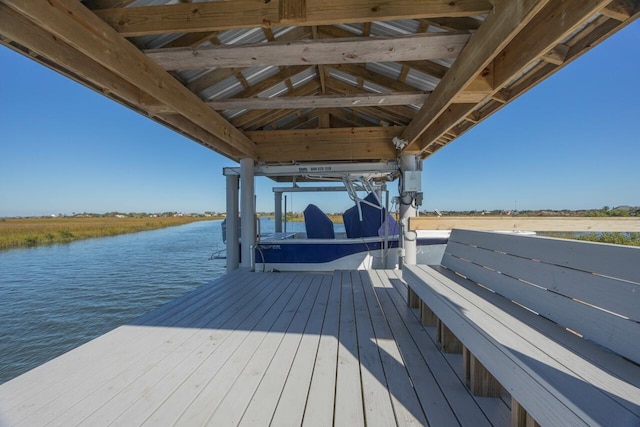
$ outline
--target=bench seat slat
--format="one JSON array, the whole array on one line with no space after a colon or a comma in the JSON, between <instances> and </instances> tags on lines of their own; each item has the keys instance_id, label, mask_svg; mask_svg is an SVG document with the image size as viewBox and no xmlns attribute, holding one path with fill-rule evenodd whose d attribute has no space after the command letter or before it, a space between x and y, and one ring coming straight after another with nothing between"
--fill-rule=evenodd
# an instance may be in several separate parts
<instances>
[{"instance_id":1,"label":"bench seat slat","mask_svg":"<svg viewBox=\"0 0 640 427\"><path fill-rule=\"evenodd\" d=\"M637 266L640 262L640 247L613 245L563 239L552 239L530 236L523 236L512 234L491 233L457 229L452 231L449 241L459 242L500 251L527 258L539 259L541 261L575 269L592 272L640 284L640 270ZM606 247L607 257L602 257L603 247Z\"/></svg>"},{"instance_id":2,"label":"bench seat slat","mask_svg":"<svg viewBox=\"0 0 640 427\"><path fill-rule=\"evenodd\" d=\"M640 327L637 323L594 308L557 294L522 282L505 275L497 273L472 263L445 254L447 267L472 279L476 282L489 287L494 291L535 311L545 317L563 326L579 332L583 336L635 361L640 363ZM589 319L588 323L583 319Z\"/></svg>"},{"instance_id":3,"label":"bench seat slat","mask_svg":"<svg viewBox=\"0 0 640 427\"><path fill-rule=\"evenodd\" d=\"M640 286L613 278L595 275L589 272L581 271L543 262L532 261L531 259L455 242L449 242L446 249L446 253L453 256L466 259L471 259L474 263L488 267L515 278L523 280L561 294L593 305L636 321L640 321ZM443 258L442 264L446 266L449 258Z\"/></svg>"},{"instance_id":4,"label":"bench seat slat","mask_svg":"<svg viewBox=\"0 0 640 427\"><path fill-rule=\"evenodd\" d=\"M441 266L436 266L432 269L454 281L465 285L468 290L485 299L508 315L520 319L525 325L536 330L547 339L553 341L553 347L549 347L547 342L542 350L547 352L560 363L574 369L578 367L572 362L577 356L587 361L584 365L590 368L579 371L579 375L586 381L593 384L601 390L615 390L610 396L619 403L640 417L640 370L637 365L602 347L568 332L564 329L540 316L525 310L500 295L489 292L477 286L472 282L461 278L451 271ZM597 367L592 370L591 365Z\"/></svg>"},{"instance_id":5,"label":"bench seat slat","mask_svg":"<svg viewBox=\"0 0 640 427\"><path fill-rule=\"evenodd\" d=\"M623 407L598 388L588 384L565 366L546 354L549 339L520 320L509 315L467 288L427 267L408 267L405 271L407 281L414 284L416 280L427 282L430 286L415 286L415 290L437 315L493 374L509 392L531 412L539 423L554 425L611 424L623 425L640 422L640 417ZM579 357L574 357L575 369L596 369L591 366L582 366L585 362ZM557 344L554 350L568 352ZM479 292L490 292L480 289L474 289ZM614 383L620 379L610 378ZM552 409L565 407L560 411ZM570 400L563 396L571 396Z\"/></svg>"}]
</instances>

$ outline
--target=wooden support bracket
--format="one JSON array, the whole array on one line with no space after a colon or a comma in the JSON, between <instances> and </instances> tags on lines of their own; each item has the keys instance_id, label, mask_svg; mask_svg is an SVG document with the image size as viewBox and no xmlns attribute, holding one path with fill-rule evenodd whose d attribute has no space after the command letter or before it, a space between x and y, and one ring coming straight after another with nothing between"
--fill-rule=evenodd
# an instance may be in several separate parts
<instances>
[{"instance_id":1,"label":"wooden support bracket","mask_svg":"<svg viewBox=\"0 0 640 427\"><path fill-rule=\"evenodd\" d=\"M438 331L438 341L441 347L441 350L445 353L461 354L463 346L461 342L449 329L445 324L438 319L437 323Z\"/></svg>"},{"instance_id":2,"label":"wooden support bracket","mask_svg":"<svg viewBox=\"0 0 640 427\"><path fill-rule=\"evenodd\" d=\"M540 424L536 422L526 410L512 397L511 416L511 427L540 427Z\"/></svg>"},{"instance_id":3,"label":"wooden support bracket","mask_svg":"<svg viewBox=\"0 0 640 427\"><path fill-rule=\"evenodd\" d=\"M502 393L502 387L492 374L484 367L481 362L476 359L474 355L467 350L468 356L463 358L463 363L465 363L465 373L467 373L467 368L466 364L468 363L468 385L471 391L475 396L486 397L500 397Z\"/></svg>"},{"instance_id":4,"label":"wooden support bracket","mask_svg":"<svg viewBox=\"0 0 640 427\"><path fill-rule=\"evenodd\" d=\"M420 301L421 321L422 326L437 326L437 321L438 321L437 317L429 307L422 301Z\"/></svg>"},{"instance_id":5,"label":"wooden support bracket","mask_svg":"<svg viewBox=\"0 0 640 427\"><path fill-rule=\"evenodd\" d=\"M408 290L408 303L410 308L419 308L420 304L420 300L418 295L409 287Z\"/></svg>"}]
</instances>

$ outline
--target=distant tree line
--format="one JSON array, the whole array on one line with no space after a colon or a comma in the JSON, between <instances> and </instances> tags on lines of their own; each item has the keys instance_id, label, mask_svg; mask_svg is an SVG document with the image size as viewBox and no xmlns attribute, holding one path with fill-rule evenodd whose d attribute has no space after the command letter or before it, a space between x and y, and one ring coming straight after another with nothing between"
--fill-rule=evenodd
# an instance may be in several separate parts
<instances>
[{"instance_id":1,"label":"distant tree line","mask_svg":"<svg viewBox=\"0 0 640 427\"><path fill-rule=\"evenodd\" d=\"M419 215L428 216L448 215L459 216L495 216L516 215L536 217L549 216L586 217L635 217L640 216L640 207L624 206L613 208L605 206L600 209L576 210L555 210L551 209L537 210L485 210L439 211L423 211Z\"/></svg>"}]
</instances>

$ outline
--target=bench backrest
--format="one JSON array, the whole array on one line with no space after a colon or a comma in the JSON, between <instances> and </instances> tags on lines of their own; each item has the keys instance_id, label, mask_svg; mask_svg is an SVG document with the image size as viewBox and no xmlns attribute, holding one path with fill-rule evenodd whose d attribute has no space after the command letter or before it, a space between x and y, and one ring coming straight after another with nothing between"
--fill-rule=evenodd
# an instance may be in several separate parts
<instances>
[{"instance_id":1,"label":"bench backrest","mask_svg":"<svg viewBox=\"0 0 640 427\"><path fill-rule=\"evenodd\" d=\"M640 364L640 247L601 244L579 241L512 234L463 230L453 230L444 254L442 265L476 282L556 323L606 347Z\"/></svg>"}]
</instances>

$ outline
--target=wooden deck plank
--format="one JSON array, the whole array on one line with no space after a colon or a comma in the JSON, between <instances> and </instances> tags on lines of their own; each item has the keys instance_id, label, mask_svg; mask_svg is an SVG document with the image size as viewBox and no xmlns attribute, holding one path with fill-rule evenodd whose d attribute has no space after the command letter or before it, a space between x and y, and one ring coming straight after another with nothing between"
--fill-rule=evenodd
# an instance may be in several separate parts
<instances>
[{"instance_id":1,"label":"wooden deck plank","mask_svg":"<svg viewBox=\"0 0 640 427\"><path fill-rule=\"evenodd\" d=\"M270 286L271 280L258 282L260 287L247 289L256 293L251 296L238 295L229 306L181 344L168 353L154 353L151 358L124 370L82 401L81 409L65 414L65 420L82 422L91 424L114 420L119 417L128 417L130 422L134 419L142 421L143 408L150 412L149 404L163 400L161 395L174 388L178 380L187 376L189 369L193 370L208 356L223 345L238 326L255 312L265 300L274 299L284 290L284 286ZM201 311L212 312L204 307Z\"/></svg>"},{"instance_id":2,"label":"wooden deck plank","mask_svg":"<svg viewBox=\"0 0 640 427\"><path fill-rule=\"evenodd\" d=\"M34 387L38 379L36 373L26 377L31 387L0 385L0 396L8 396L9 388L23 393L0 423L35 425L92 425L223 424L268 425L425 425L428 420L431 425L481 425L484 418L477 401L472 398L403 300L398 277L392 272L336 272L333 276L286 273L254 273L243 271L223 277L216 285L204 286L147 314L101 338L54 361L71 372L75 363L79 371L68 376L38 369L48 381L60 380L61 388L47 386L48 394ZM489 413L491 421L505 421ZM36 390L34 397L28 395L28 390ZM0 399L0 406L6 409L5 400Z\"/></svg>"},{"instance_id":3,"label":"wooden deck plank","mask_svg":"<svg viewBox=\"0 0 640 427\"><path fill-rule=\"evenodd\" d=\"M52 366L48 369L49 364L45 364L14 382L9 382L1 389L0 396L4 408L8 408L15 399L22 399L24 395L29 395L31 401L38 401L40 408L15 406L3 412L3 416L18 419L38 417L39 418L54 416L62 410L71 406L74 398L79 399L83 397L82 389L95 387L115 375L117 370L144 360L151 354L159 349L174 348L180 344L176 330L171 323L165 322L166 326L154 329L154 333L150 333L147 327L131 325L121 327L68 353L65 357L56 359L50 362ZM218 292L218 287L204 286L214 294L209 298L198 298L203 304L221 302L225 301L229 294L225 292ZM30 387L33 382L37 383L41 371L45 372L44 385L37 391ZM182 316L174 315L174 325L185 320ZM21 394L19 389L25 384L27 390ZM191 296L187 294L182 300L189 301ZM165 311L163 306L156 311ZM100 339L108 335L109 340ZM81 361L92 360L90 364Z\"/></svg>"},{"instance_id":4,"label":"wooden deck plank","mask_svg":"<svg viewBox=\"0 0 640 427\"><path fill-rule=\"evenodd\" d=\"M312 377L304 412L303 426L322 426L333 425L334 413L334 406L336 387L336 377L339 345L338 336L340 327L339 323L342 292L342 284L340 272L335 272L332 278L329 300L322 328L322 332L314 365ZM279 403L278 409L281 414L285 411Z\"/></svg>"},{"instance_id":5,"label":"wooden deck plank","mask_svg":"<svg viewBox=\"0 0 640 427\"><path fill-rule=\"evenodd\" d=\"M290 368L302 335L310 316L319 291L320 281L309 275L304 275L300 281L291 285L306 288L304 298L296 305L291 305L286 308L284 314L290 312L278 327L269 331L249 362L228 391L225 397L218 407L213 410L206 422L210 425L219 425L223 424L237 425L249 406L253 402L260 412L262 408L270 414L264 419L258 419L258 422L264 422L269 419L275 407ZM266 384L267 390L256 396L256 392L261 384Z\"/></svg>"},{"instance_id":6,"label":"wooden deck plank","mask_svg":"<svg viewBox=\"0 0 640 427\"><path fill-rule=\"evenodd\" d=\"M334 421L334 425L355 426L364 425L365 421L363 410L363 403L357 337L354 308L353 289L351 278L348 272L340 272L342 293L341 299L338 362L336 378L336 389Z\"/></svg>"},{"instance_id":7,"label":"wooden deck plank","mask_svg":"<svg viewBox=\"0 0 640 427\"><path fill-rule=\"evenodd\" d=\"M241 420L240 425L256 425L271 420L272 425L281 425L286 423L293 425L301 425L305 403L317 350L331 285L330 276L326 275L318 275L313 278L314 283L319 289L309 317L303 331L290 330L278 352L283 354L278 354L274 361L269 367ZM287 385L300 384L297 394L285 393ZM284 419L278 420L272 420L277 407L283 408ZM294 343L295 347L290 355L286 353Z\"/></svg>"},{"instance_id":8,"label":"wooden deck plank","mask_svg":"<svg viewBox=\"0 0 640 427\"><path fill-rule=\"evenodd\" d=\"M431 425L452 425L475 426L497 424L497 420L489 420L476 401L465 386L463 381L458 378L453 367L449 364L431 336L424 331L430 327L423 327L416 315L408 306L405 298L406 290L401 278L394 272L377 272L381 276L388 274L389 280L382 282L386 288L386 292L380 292L379 297L390 321L393 319L393 325L397 325L397 332L396 339L407 360L415 364L415 369L408 363L412 379L417 386L418 391L423 384L437 383L431 388L441 390L442 396L434 395L427 389L420 394L424 409ZM444 402L434 403L433 399L444 399ZM447 408L447 412L443 413L443 408ZM407 334L403 332L403 324ZM438 420L434 417L443 417Z\"/></svg>"},{"instance_id":9,"label":"wooden deck plank","mask_svg":"<svg viewBox=\"0 0 640 427\"><path fill-rule=\"evenodd\" d=\"M374 288L381 287L380 278L375 272L360 271L359 274L362 280L364 295L373 327L376 343L378 347L397 424L402 426L407 425L427 425L427 420L417 396L403 357L399 349L385 314L375 293Z\"/></svg>"},{"instance_id":10,"label":"wooden deck plank","mask_svg":"<svg viewBox=\"0 0 640 427\"><path fill-rule=\"evenodd\" d=\"M386 376L384 371L381 357L373 327L363 287L362 279L357 271L344 272L350 276L353 292L357 342L360 367L365 420L368 426L387 426L397 424L392 404Z\"/></svg>"},{"instance_id":11,"label":"wooden deck plank","mask_svg":"<svg viewBox=\"0 0 640 427\"><path fill-rule=\"evenodd\" d=\"M511 421L511 415L510 411L511 399L510 395L506 394L499 399L474 396L472 397L493 425L510 425ZM441 353L444 358L463 385L466 381L463 370L462 359L462 354L446 353ZM386 271L388 276L395 279L391 282L403 298L407 295L407 285L397 271ZM437 327L424 327L424 331L430 336L432 342L437 343Z\"/></svg>"},{"instance_id":12,"label":"wooden deck plank","mask_svg":"<svg viewBox=\"0 0 640 427\"><path fill-rule=\"evenodd\" d=\"M260 305L257 316L253 315L239 326L237 332L232 335L227 343L205 360L186 378L171 393L143 423L143 425L153 425L177 422L195 404L208 400L210 405L217 404L219 400L223 398L227 389L233 382L265 335L265 331L270 330L292 298L297 297L301 298L304 293L304 289L288 285L276 301L266 301ZM295 279L295 275L283 274L281 279L290 282Z\"/></svg>"}]
</instances>

